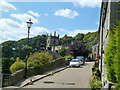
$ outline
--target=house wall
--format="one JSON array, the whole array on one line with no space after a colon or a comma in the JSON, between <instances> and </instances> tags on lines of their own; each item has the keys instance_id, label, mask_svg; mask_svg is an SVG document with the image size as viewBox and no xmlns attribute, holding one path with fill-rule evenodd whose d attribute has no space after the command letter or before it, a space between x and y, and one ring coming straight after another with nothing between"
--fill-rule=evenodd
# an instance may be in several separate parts
<instances>
[{"instance_id":1,"label":"house wall","mask_svg":"<svg viewBox=\"0 0 120 90\"><path fill-rule=\"evenodd\" d=\"M99 45L97 44L93 46L92 47L92 59L95 60L97 55L99 55Z\"/></svg>"},{"instance_id":2,"label":"house wall","mask_svg":"<svg viewBox=\"0 0 120 90\"><path fill-rule=\"evenodd\" d=\"M109 86L109 80L108 82L107 77L106 73L107 73L106 67L104 63L105 59L105 56L103 52L104 51L106 50L107 45L106 45L108 41L108 31L111 30L111 26L116 24L116 21L119 20L120 20L120 12L118 12L118 6L119 8L118 3L119 2L111 2L111 0L108 0L108 2L102 2L101 13L100 21L99 32L100 36L99 47L100 51L99 49L99 54L101 57L101 59L99 61L99 69L101 73L101 75L102 79L101 77L102 83L104 88L108 88Z\"/></svg>"}]
</instances>

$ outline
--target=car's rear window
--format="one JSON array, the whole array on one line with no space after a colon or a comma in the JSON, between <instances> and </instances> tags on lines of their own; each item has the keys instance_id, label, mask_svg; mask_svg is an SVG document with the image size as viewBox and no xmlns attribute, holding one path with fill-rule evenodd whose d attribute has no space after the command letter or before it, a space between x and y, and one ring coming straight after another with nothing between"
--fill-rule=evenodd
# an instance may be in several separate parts
<instances>
[{"instance_id":1,"label":"car's rear window","mask_svg":"<svg viewBox=\"0 0 120 90\"><path fill-rule=\"evenodd\" d=\"M76 57L79 59L83 59L85 57L80 56Z\"/></svg>"},{"instance_id":2,"label":"car's rear window","mask_svg":"<svg viewBox=\"0 0 120 90\"><path fill-rule=\"evenodd\" d=\"M79 60L73 60L70 62L79 62Z\"/></svg>"}]
</instances>

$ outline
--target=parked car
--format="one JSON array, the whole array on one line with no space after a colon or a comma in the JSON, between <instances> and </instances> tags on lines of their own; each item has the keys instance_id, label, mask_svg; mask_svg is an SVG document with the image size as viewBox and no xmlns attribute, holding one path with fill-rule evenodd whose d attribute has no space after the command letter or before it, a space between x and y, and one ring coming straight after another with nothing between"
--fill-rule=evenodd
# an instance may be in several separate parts
<instances>
[{"instance_id":1,"label":"parked car","mask_svg":"<svg viewBox=\"0 0 120 90\"><path fill-rule=\"evenodd\" d=\"M70 67L76 66L74 67L80 67L82 63L79 59L72 59L69 64Z\"/></svg>"},{"instance_id":2,"label":"parked car","mask_svg":"<svg viewBox=\"0 0 120 90\"><path fill-rule=\"evenodd\" d=\"M85 60L84 56L77 56L76 59L79 59L82 63L83 66L85 62Z\"/></svg>"}]
</instances>

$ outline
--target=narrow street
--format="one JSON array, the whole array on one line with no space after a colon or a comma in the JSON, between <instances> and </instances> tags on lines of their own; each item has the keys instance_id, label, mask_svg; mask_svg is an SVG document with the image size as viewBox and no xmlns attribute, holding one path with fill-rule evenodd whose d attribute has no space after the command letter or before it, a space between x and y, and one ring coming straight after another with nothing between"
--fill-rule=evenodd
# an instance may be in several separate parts
<instances>
[{"instance_id":1,"label":"narrow street","mask_svg":"<svg viewBox=\"0 0 120 90\"><path fill-rule=\"evenodd\" d=\"M91 70L94 63L95 62L86 62L85 65L84 65L79 68L74 68L76 67L72 68L68 68L62 71L51 76L49 76L40 80L36 82L32 85L25 86L24 88L90 88L90 87L89 83L92 77L92 70Z\"/></svg>"}]
</instances>

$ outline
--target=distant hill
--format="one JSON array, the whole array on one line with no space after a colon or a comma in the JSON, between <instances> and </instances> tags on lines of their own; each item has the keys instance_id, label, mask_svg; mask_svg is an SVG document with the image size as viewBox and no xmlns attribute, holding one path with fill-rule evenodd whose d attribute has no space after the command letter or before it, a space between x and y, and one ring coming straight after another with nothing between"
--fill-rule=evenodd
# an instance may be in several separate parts
<instances>
[{"instance_id":1,"label":"distant hill","mask_svg":"<svg viewBox=\"0 0 120 90\"><path fill-rule=\"evenodd\" d=\"M94 32L88 32L87 34L79 33L74 37L69 36L65 35L64 37L60 38L60 40L59 44L62 45L66 46L70 44L73 40L77 40L82 42L85 43L86 47L88 50L92 50L92 46L98 43L98 39L99 35L98 37L98 31Z\"/></svg>"},{"instance_id":2,"label":"distant hill","mask_svg":"<svg viewBox=\"0 0 120 90\"><path fill-rule=\"evenodd\" d=\"M17 57L22 57L21 54L22 56L22 47L23 47L29 44L30 47L31 45L32 49L32 53L33 53L40 50L40 46L42 42L43 43L46 45L46 41L47 37L46 35L39 35L35 37L29 39L29 42L27 38L22 39L17 41L8 41L4 42L1 44L0 45L2 45L2 57L8 57L6 58ZM92 46L98 43L98 31L94 32L90 32L86 34L80 33L79 33L74 37L69 36L65 35L63 36L65 37L60 38L59 41L59 45L67 46L71 44L72 41L77 40L82 42L85 43L87 49L90 50L92 49ZM25 58L21 58L23 59Z\"/></svg>"}]
</instances>

